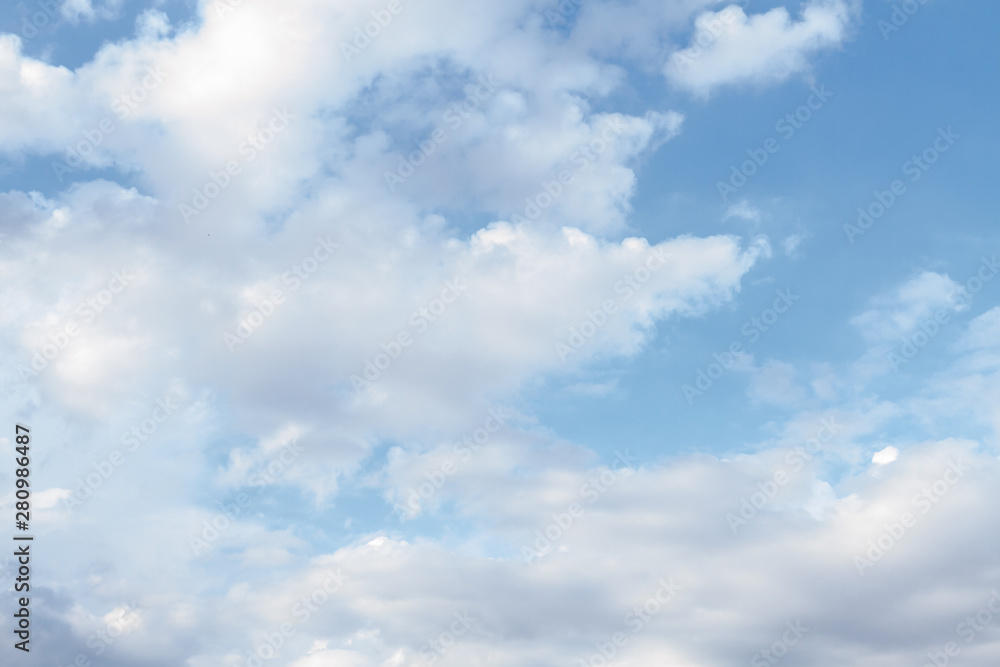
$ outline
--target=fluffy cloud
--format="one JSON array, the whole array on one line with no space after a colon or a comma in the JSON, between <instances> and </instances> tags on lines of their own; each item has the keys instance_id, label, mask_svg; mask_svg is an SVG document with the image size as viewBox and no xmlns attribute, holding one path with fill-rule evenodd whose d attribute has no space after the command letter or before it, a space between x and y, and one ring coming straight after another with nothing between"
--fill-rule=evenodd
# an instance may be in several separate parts
<instances>
[{"instance_id":1,"label":"fluffy cloud","mask_svg":"<svg viewBox=\"0 0 1000 667\"><path fill-rule=\"evenodd\" d=\"M858 665L879 665L890 656L913 661L955 639L955 619L977 612L992 595L984 581L995 545L979 507L996 501L996 461L965 440L914 444L876 477L864 468L842 479L832 491L818 495L820 460L836 461L842 432L817 457L804 458L805 442L729 462L699 455L641 468L622 466L586 468L578 453L557 464L553 456L534 447L497 445L489 463L463 473L450 492L510 555L486 558L474 542L457 549L380 534L298 564L290 573L272 565L274 580L250 586L240 580L255 570L245 564L207 601L186 585L137 600L141 622L118 640L116 655L132 655L139 664L156 664L140 648L156 637L172 642L161 654L165 663L244 665L252 650L266 658L275 643L283 665L406 664L433 656L443 665L466 664L476 656L486 664L590 659L620 631L628 641L615 649L622 664L641 665L667 654L684 664L722 665L752 659L755 653L794 636L787 649L806 665L826 664L847 645L855 646ZM982 657L997 649L995 633L989 632L965 651ZM937 596L946 584L951 592L938 604L912 606L912 601ZM521 474L544 460L547 473L542 479ZM246 548L249 538L229 535L226 544ZM99 625L93 622L74 631L81 637ZM172 540L182 537L167 522L163 528ZM787 622L801 631L786 636Z\"/></svg>"},{"instance_id":2,"label":"fluffy cloud","mask_svg":"<svg viewBox=\"0 0 1000 667\"><path fill-rule=\"evenodd\" d=\"M809 58L819 51L837 46L844 41L857 11L857 3L844 0L813 0L803 7L800 21L793 20L785 7L779 6L765 13L748 16L741 7L731 5L717 12L706 12L697 18L691 47L673 53L663 71L670 83L701 96L707 96L723 85L746 83L761 84L780 81L809 68Z\"/></svg>"},{"instance_id":3,"label":"fluffy cloud","mask_svg":"<svg viewBox=\"0 0 1000 667\"><path fill-rule=\"evenodd\" d=\"M845 40L854 7L844 2L811 2L796 21L782 8L749 16L737 7L704 15L709 0L565 3L554 8L525 1L472 6L447 0L387 5L297 0L287 3L201 3L195 22L173 25L157 10L141 13L134 38L103 45L90 62L73 70L26 56L16 36L0 37L0 150L44 158L61 184L49 192L0 193L3 259L0 263L0 390L8 423L29 421L39 441L33 472L39 571L50 573L32 598L41 660L70 665L79 655L111 665L240 666L259 660L298 667L502 664L598 664L620 631L628 641L614 649L618 664L730 665L795 635L794 656L803 664L827 665L849 653L863 667L919 658L952 638L954 618L982 606L997 541L978 508L996 503L996 460L977 439L884 438L886 424L919 418L931 428L961 411L983 432L998 422L993 310L977 318L958 345L956 364L907 400L874 399L826 363L802 369L777 358L751 369L749 393L757 405L786 407L789 415L722 452L636 460L624 438L607 457L553 434L521 399L552 377L571 381L569 393L608 397L617 380L581 381L596 365L641 354L662 328L732 305L750 271L772 259L769 239L707 233L643 238L630 214L641 163L685 130L683 113L625 103L631 63L662 63L672 36L696 23L696 36L727 19L713 41L675 54L666 70L669 82L703 96L729 83L778 81L805 70L814 55ZM926 272L872 303L853 323L874 350L910 332L960 289L944 274ZM119 4L64 3L65 15L93 21ZM986 633L964 654L975 659L996 650L995 634ZM724 214L757 223L762 212L742 203ZM4 477L0 510L11 513L15 499ZM918 519L897 536L905 511Z\"/></svg>"}]
</instances>

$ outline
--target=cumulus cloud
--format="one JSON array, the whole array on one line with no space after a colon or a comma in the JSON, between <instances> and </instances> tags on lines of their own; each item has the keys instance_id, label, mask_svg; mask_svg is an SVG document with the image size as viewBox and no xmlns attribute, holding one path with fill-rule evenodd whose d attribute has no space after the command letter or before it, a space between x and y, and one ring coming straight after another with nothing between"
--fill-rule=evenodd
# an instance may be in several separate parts
<instances>
[{"instance_id":1,"label":"cumulus cloud","mask_svg":"<svg viewBox=\"0 0 1000 667\"><path fill-rule=\"evenodd\" d=\"M17 36L0 35L0 149L9 157L39 157L58 184L44 191L0 192L0 391L8 424L29 421L38 432L34 517L44 578L33 601L41 660L76 665L79 654L112 666L242 667L255 661L292 666L482 665L589 663L620 631L619 664L732 665L801 628L798 662L826 666L849 654L863 667L917 659L947 639L956 615L979 609L997 545L979 508L996 503L996 460L978 439L905 437L884 442L882 430L895 419L921 420L932 432L960 407L976 426L997 425L997 372L987 361L997 317L991 310L971 322L954 367L906 401L872 398L826 363L802 368L772 356L759 367L741 355L752 405L786 415L709 453L637 456L625 436L599 451L555 434L524 397L553 378L568 383L563 394L592 401L626 393L628 382L601 368L645 353L664 330L735 304L752 272L772 259L770 239L711 233L644 234L631 212L643 166L686 129L680 111L624 103L634 62L662 64L673 35L695 23L693 46L673 55L665 71L671 84L704 96L727 84L776 82L807 70L813 56L846 40L854 6L835 0L809 2L797 19L781 7L753 16L710 0L561 3L562 23L537 3L404 2L397 14L372 4L295 0L285 3L200 3L193 21L173 24L155 7L140 13L133 36L104 44L75 69L31 57ZM873 301L852 323L874 349L912 331L961 289L946 275L927 271ZM63 15L81 25L114 16L122 3L64 2ZM723 214L757 224L763 213L744 201ZM10 477L1 476L0 511L13 513ZM972 660L997 649L991 634L967 653ZM0 579L9 584L12 562L0 558ZM799 247L797 234L781 242L788 255ZM13 441L0 436L0 452L13 457ZM906 511L917 519L897 536Z\"/></svg>"},{"instance_id":2,"label":"cumulus cloud","mask_svg":"<svg viewBox=\"0 0 1000 667\"><path fill-rule=\"evenodd\" d=\"M996 461L965 440L915 444L880 476L850 475L826 493L817 495L818 459L806 460L794 448L767 450L731 463L704 456L685 457L649 467L586 467L572 454L561 466L549 454L521 445L453 478L449 493L491 530L509 555L485 558L473 543L458 551L428 541L412 542L387 534L371 534L328 554L316 556L270 584L231 585L206 607L187 586L138 601L143 621L118 641L126 655L156 636L189 638L164 649L165 660L210 664L243 664L251 652L268 655L268 638L286 628L279 654L287 664L406 664L433 656L442 664L458 665L488 654L487 665L588 658L619 631L628 637L618 659L638 666L665 654L691 664L722 665L745 659L780 640L789 622L804 629L795 655L806 665L825 665L848 644L864 644L854 659L861 665L878 665L890 654L914 661L953 637L954 619L977 611L991 595L982 578L990 566L991 534L978 507L996 501ZM907 600L936 596L945 580L952 591L940 604L917 606L901 627L895 610ZM997 647L991 633L969 655L987 655ZM523 476L541 457L548 472L542 479ZM702 633L705 616L715 618L712 633Z\"/></svg>"},{"instance_id":3,"label":"cumulus cloud","mask_svg":"<svg viewBox=\"0 0 1000 667\"><path fill-rule=\"evenodd\" d=\"M696 19L691 46L671 54L663 73L672 84L700 96L708 96L722 86L741 83L761 84L778 82L808 69L812 57L817 53L840 45L847 37L857 11L856 4L845 0L813 0L803 6L799 20L793 19L785 7L779 6L764 13L747 15L741 7L731 5L717 12L705 12Z\"/></svg>"}]
</instances>

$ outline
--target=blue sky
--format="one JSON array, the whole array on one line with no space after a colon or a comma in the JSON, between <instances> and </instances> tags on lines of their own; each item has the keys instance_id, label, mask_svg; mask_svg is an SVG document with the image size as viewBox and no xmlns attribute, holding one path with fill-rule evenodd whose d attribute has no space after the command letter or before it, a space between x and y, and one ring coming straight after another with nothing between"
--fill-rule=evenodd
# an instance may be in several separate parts
<instances>
[{"instance_id":1,"label":"blue sky","mask_svg":"<svg viewBox=\"0 0 1000 667\"><path fill-rule=\"evenodd\" d=\"M447 1L137 2L116 0L8 3L0 19L0 346L0 387L5 423L31 426L36 577L32 654L2 648L27 665L325 666L763 664L923 664L941 655L985 665L1000 656L995 532L985 509L997 502L1000 287L993 192L998 8L989 3L879 0L575 2L558 23L559 3L533 1L471 5ZM13 468L0 467L0 505L14 514ZM0 560L0 583L13 594L11 560ZM876 218L858 229L859 207Z\"/></svg>"}]
</instances>

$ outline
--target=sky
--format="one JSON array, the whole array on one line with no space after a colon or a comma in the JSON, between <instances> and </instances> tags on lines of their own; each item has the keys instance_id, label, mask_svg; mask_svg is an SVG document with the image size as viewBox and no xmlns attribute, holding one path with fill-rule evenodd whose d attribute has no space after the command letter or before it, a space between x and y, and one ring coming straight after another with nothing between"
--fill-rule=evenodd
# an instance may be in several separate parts
<instances>
[{"instance_id":1,"label":"sky","mask_svg":"<svg viewBox=\"0 0 1000 667\"><path fill-rule=\"evenodd\" d=\"M17 425L30 430L30 652L15 647L18 563L12 546L1 557L3 664L128 667L529 667L994 665L1000 657L1000 541L988 509L1000 502L1000 243L995 196L1000 5L962 0L660 0L522 0L473 4L442 0L153 0L5 0L0 20L0 508L16 538Z\"/></svg>"}]
</instances>

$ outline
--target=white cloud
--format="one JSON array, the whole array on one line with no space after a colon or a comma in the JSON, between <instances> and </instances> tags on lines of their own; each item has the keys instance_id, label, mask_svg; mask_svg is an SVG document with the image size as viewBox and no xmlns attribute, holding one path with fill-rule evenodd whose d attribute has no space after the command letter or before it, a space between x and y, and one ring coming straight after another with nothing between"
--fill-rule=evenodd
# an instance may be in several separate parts
<instances>
[{"instance_id":1,"label":"white cloud","mask_svg":"<svg viewBox=\"0 0 1000 667\"><path fill-rule=\"evenodd\" d=\"M851 320L854 325L859 328L866 339L873 342L898 342L901 337L911 332L922 322L932 318L939 309L950 313L962 311L968 307L964 300L959 298L962 292L961 286L946 275L928 271L924 271L888 293L874 298L871 303L871 308Z\"/></svg>"},{"instance_id":2,"label":"white cloud","mask_svg":"<svg viewBox=\"0 0 1000 667\"><path fill-rule=\"evenodd\" d=\"M897 460L899 455L899 450L893 446L889 446L875 453L872 458L872 463L879 465L886 465Z\"/></svg>"},{"instance_id":3,"label":"white cloud","mask_svg":"<svg viewBox=\"0 0 1000 667\"><path fill-rule=\"evenodd\" d=\"M75 74L64 67L52 66L37 60L25 58L21 55L21 39L14 35L3 33L0 37L0 88L7 100L0 114L0 149L18 151L28 148L59 150L64 143L75 138L83 128L86 99L75 88Z\"/></svg>"},{"instance_id":4,"label":"white cloud","mask_svg":"<svg viewBox=\"0 0 1000 667\"><path fill-rule=\"evenodd\" d=\"M110 420L112 434L130 428L141 416L120 414L122 403L151 404L172 385L189 397L206 383L223 394L252 438L261 440L293 424L301 429L305 464L281 482L301 485L320 498L336 493L336 480L367 455L376 438L422 438L428 429L464 433L479 425L484 406L545 374L570 372L598 359L638 353L664 318L696 316L731 300L742 278L768 248L763 239L744 247L736 237L681 237L653 245L639 238L608 242L572 228L557 229L497 222L462 241L424 222L410 207L363 199L332 185L327 199L302 208L283 230L266 239L214 227L210 238L191 225L176 229L187 242L166 241L159 222L174 213L149 199L105 182L77 187L54 202L33 203L17 200L27 223L13 230L8 243L17 258L5 269L15 273L30 265L40 278L27 285L5 282L0 298L18 318L9 330L3 375L7 382L29 385L68 413ZM223 334L234 336L262 298L281 289L283 302L230 352ZM359 394L351 376L365 378L366 369L402 331L413 342ZM298 289L287 281L326 235L340 245ZM238 479L269 456L268 448L234 448L228 480ZM440 295L446 281L459 282L464 292L439 316L418 314ZM615 307L579 347L572 335L610 300ZM117 271L132 277L117 295L107 289ZM213 264L192 263L191 249L214 255ZM60 352L48 361L42 351L61 342ZM250 252L257 259L241 269L238 257ZM78 463L66 460L67 474Z\"/></svg>"},{"instance_id":5,"label":"white cloud","mask_svg":"<svg viewBox=\"0 0 1000 667\"><path fill-rule=\"evenodd\" d=\"M701 96L709 95L721 86L744 83L762 84L778 82L808 69L811 57L820 51L838 46L847 38L849 27L857 10L856 3L843 0L812 0L803 7L800 21L793 20L785 7L780 6L761 14L747 15L742 8L732 5L718 12L707 12L697 17L691 46L672 54L663 72L671 83Z\"/></svg>"},{"instance_id":6,"label":"white cloud","mask_svg":"<svg viewBox=\"0 0 1000 667\"><path fill-rule=\"evenodd\" d=\"M751 375L747 395L754 401L784 407L795 407L805 395L805 391L795 379L797 374L793 364L772 360L753 370Z\"/></svg>"},{"instance_id":7,"label":"white cloud","mask_svg":"<svg viewBox=\"0 0 1000 667\"><path fill-rule=\"evenodd\" d=\"M105 0L95 7L91 0L65 0L60 9L61 16L76 24L81 18L92 21L99 17L103 19L115 18L124 0Z\"/></svg>"},{"instance_id":8,"label":"white cloud","mask_svg":"<svg viewBox=\"0 0 1000 667\"><path fill-rule=\"evenodd\" d=\"M1000 305L974 318L969 324L966 332L959 343L960 349L971 350L995 348L1000 344Z\"/></svg>"},{"instance_id":9,"label":"white cloud","mask_svg":"<svg viewBox=\"0 0 1000 667\"><path fill-rule=\"evenodd\" d=\"M296 631L283 641L282 660L295 665L359 664L405 664L420 659L444 635L448 650L437 654L440 664L523 664L588 658L597 643L623 631L629 639L618 660L636 666L667 654L684 664L729 666L777 640L788 621L800 619L808 631L796 653L807 665L826 665L851 644L856 665L875 667L889 658L916 661L938 646L959 618L979 609L990 588L982 582L993 562L981 554L998 543L980 507L998 502L996 459L976 452L974 442L944 441L913 446L878 478L865 474L849 476L833 488L818 480L816 460L797 470L786 462L786 450L765 451L740 462L724 462L699 454L647 468L618 470L615 481L591 503L579 490L609 468L585 469L578 458L559 459L525 446L449 482L460 506L475 510L477 524L486 525L510 555L485 557L474 543L449 548L432 541L411 542L385 534L370 535L332 553L295 565L272 582L204 599L184 585L159 593L154 606L141 599L143 623L122 640L121 650L135 651L156 636L163 640L161 654L177 663L224 664L226 654L245 657L287 622ZM584 512L554 540L552 551L528 564L519 553L576 501ZM774 497L743 524L731 520L778 468L789 475ZM679 587L675 598L637 625L629 612L654 597L663 579ZM329 574L340 571L346 579L341 589L317 597L309 616L294 604L315 594ZM894 612L901 604L941 593L940 568L949 563L948 595L937 604L916 604L906 616ZM912 500L945 478L947 491L933 502ZM908 511L916 522L893 537L882 537ZM545 458L547 475L524 474ZM998 643L984 635L984 650L995 650ZM870 552L870 545L882 540L884 552ZM718 636L737 637L737 643L719 642ZM161 528L171 540L172 523ZM229 544L242 552L242 541Z\"/></svg>"},{"instance_id":10,"label":"white cloud","mask_svg":"<svg viewBox=\"0 0 1000 667\"><path fill-rule=\"evenodd\" d=\"M804 240L802 234L794 234L782 240L782 247L786 255L791 256L796 256L796 251Z\"/></svg>"},{"instance_id":11,"label":"white cloud","mask_svg":"<svg viewBox=\"0 0 1000 667\"><path fill-rule=\"evenodd\" d=\"M996 418L997 380L988 367L960 368L920 400L900 404L854 396L833 416L844 423L812 458L788 459L826 427L810 408L767 426L774 437L762 444L733 442L732 450L757 452L724 460L702 453L611 471L592 450L552 436L519 401L523 391L555 376L588 400L618 392L617 380L592 368L642 351L664 322L701 316L732 301L749 271L770 256L769 240L683 234L650 241L628 230L638 164L683 129L677 111L615 112L612 95L626 79L620 59L661 63L668 36L713 2L586 2L563 33L540 24L539 5L521 1L473 6L452 1L412 3L350 60L341 50L372 17L373 5L294 0L284 4L242 2L223 14L202 2L203 24L170 27L163 13L143 13L135 38L103 46L90 63L71 71L24 56L15 37L0 38L0 148L9 154L82 152L85 165L129 170L138 187L87 179L49 195L0 193L4 259L0 264L0 386L9 419L26 414L45 431L44 489L35 496L49 579L36 597L38 627L60 640L41 645L47 663L67 665L101 627L119 622L134 598L142 613L104 657L110 667L158 664L237 667L285 622L297 623L274 664L400 666L418 659L464 612L476 619L437 664L557 664L586 658L656 592L661 576L681 584L681 594L631 638L619 664L732 665L775 640L785 623L801 616L811 628L802 664L832 665L849 653L860 667L922 657L935 630L976 607L996 540L979 508L996 504L996 459L967 441L898 442L898 461L874 474L871 441L892 418L939 420L965 405L978 425ZM735 20L673 83L703 95L729 83L777 81L805 70L812 55L843 41L851 15L844 2L812 2L796 22L782 9ZM948 302L956 283L927 272L872 305L854 322L871 341L884 343ZM749 393L760 404L794 408L847 395L851 384L824 365L806 393L795 366L775 359L758 368L743 354L735 368L752 372ZM456 455L454 442L479 429L498 404L511 413L505 424L423 504L419 521L397 524L389 505L366 502L355 518L338 515L354 491L396 503ZM877 566L879 587L856 574L852 560L961 456L975 468L913 530ZM528 563L520 552L579 501L586 509L547 554ZM390 190L384 177L444 123L448 135L404 183ZM791 477L735 536L729 518L780 469ZM453 126L444 116L483 77L497 85ZM997 318L983 315L970 329L967 348L985 348ZM331 569L349 575L342 590L314 598ZM97 19L104 4L66 3L77 19ZM211 201L185 224L178 205L194 203L194 190ZM246 321L254 332L230 351L224 336ZM240 147L266 131L274 138L249 159ZM761 211L743 202L725 214L757 223ZM362 535L351 532L382 512L389 527ZM899 606L937 593L947 604L921 604L903 618ZM179 403L166 421L153 416L165 395ZM71 513L63 501L92 489ZM551 193L564 169L574 181ZM377 370L360 393L351 382ZM303 597L318 606L302 622ZM525 215L526 197L544 211ZM321 262L316 248L338 244ZM196 535L211 543L195 554Z\"/></svg>"},{"instance_id":12,"label":"white cloud","mask_svg":"<svg viewBox=\"0 0 1000 667\"><path fill-rule=\"evenodd\" d=\"M722 220L725 221L735 217L756 223L759 223L761 219L761 211L752 205L748 201L744 200L735 204L729 206L724 215Z\"/></svg>"}]
</instances>

